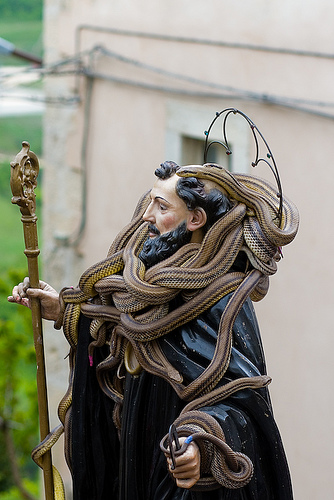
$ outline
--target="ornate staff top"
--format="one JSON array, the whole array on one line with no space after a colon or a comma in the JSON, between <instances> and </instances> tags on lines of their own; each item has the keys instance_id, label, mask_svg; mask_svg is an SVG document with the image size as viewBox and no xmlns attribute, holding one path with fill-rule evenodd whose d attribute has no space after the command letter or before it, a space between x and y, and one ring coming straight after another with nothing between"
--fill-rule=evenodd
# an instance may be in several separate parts
<instances>
[{"instance_id":1,"label":"ornate staff top","mask_svg":"<svg viewBox=\"0 0 334 500\"><path fill-rule=\"evenodd\" d=\"M37 156L30 149L30 144L25 141L22 144L22 149L16 156L14 160L10 163L11 167L11 173L10 184L13 196L12 199L12 203L19 205L22 215L25 216L35 217L36 203L36 197L34 191L37 185L37 179L39 171L39 162Z\"/></svg>"}]
</instances>

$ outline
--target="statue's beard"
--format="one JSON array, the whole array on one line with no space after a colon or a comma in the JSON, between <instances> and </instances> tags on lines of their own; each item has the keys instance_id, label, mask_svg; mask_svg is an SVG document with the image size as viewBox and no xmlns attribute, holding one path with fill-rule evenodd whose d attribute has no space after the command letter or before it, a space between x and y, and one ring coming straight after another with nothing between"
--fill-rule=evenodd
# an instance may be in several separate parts
<instances>
[{"instance_id":1,"label":"statue's beard","mask_svg":"<svg viewBox=\"0 0 334 500\"><path fill-rule=\"evenodd\" d=\"M154 233L158 236L148 238L145 242L142 250L139 255L139 257L144 263L146 268L152 267L154 265L171 256L180 248L184 245L190 242L192 235L191 231L187 230L186 222L182 222L176 229L161 235L157 228L153 225L149 225L150 232Z\"/></svg>"}]
</instances>

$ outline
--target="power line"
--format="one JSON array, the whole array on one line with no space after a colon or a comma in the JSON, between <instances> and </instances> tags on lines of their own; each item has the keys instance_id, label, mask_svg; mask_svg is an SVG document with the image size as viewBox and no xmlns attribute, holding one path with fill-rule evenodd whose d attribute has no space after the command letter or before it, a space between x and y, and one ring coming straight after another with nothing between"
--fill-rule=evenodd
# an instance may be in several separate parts
<instances>
[{"instance_id":1,"label":"power line","mask_svg":"<svg viewBox=\"0 0 334 500\"><path fill-rule=\"evenodd\" d=\"M278 104L281 102L288 102L291 104L304 104L322 107L334 107L334 102L318 101L306 99L294 98L275 96L265 93L260 93L243 89L237 87L225 85L207 81L181 74L173 72L154 66L143 63L138 60L130 58L115 52L109 50L101 46L95 46L95 52L99 51L103 54L127 64L136 66L143 69L177 80L182 81L201 86L222 90L233 93L241 98L255 100L259 99L263 102L270 102ZM94 71L89 75L94 77Z\"/></svg>"},{"instance_id":2,"label":"power line","mask_svg":"<svg viewBox=\"0 0 334 500\"><path fill-rule=\"evenodd\" d=\"M127 85L148 90L194 97L209 98L232 98L265 103L305 112L328 118L334 118L332 114L321 111L315 108L330 108L334 107L334 102L289 97L285 97L247 90L232 86L221 84L174 72L130 58L101 46L95 46L90 49L76 54L69 58L63 59L45 67L30 69L23 68L22 72L32 71L39 74L40 78L47 76L83 75L89 78L94 78L106 80L119 84ZM212 89L215 91L203 90L194 90L166 85L157 85L153 83L119 77L115 75L108 75L92 70L93 60L99 54L117 60L125 64L131 65L155 74L160 75L178 82L194 85L207 89ZM58 96L52 97L18 96L23 99L36 100L50 104L59 105L72 105L80 101L79 95L73 96ZM1 79L5 80L13 75L9 73L2 75ZM83 59L88 55L89 64L84 64ZM6 97L3 93L0 98Z\"/></svg>"},{"instance_id":3,"label":"power line","mask_svg":"<svg viewBox=\"0 0 334 500\"><path fill-rule=\"evenodd\" d=\"M253 44L237 42L230 42L192 37L187 37L157 33L153 33L129 30L84 24L77 27L76 39L77 47L80 51L80 36L82 31L87 30L107 33L121 36L141 38L145 38L163 41L212 46L246 50L266 52L289 55L295 55L305 57L317 58L334 59L334 54L318 51L303 50L297 49L277 47L272 47L258 44Z\"/></svg>"},{"instance_id":4,"label":"power line","mask_svg":"<svg viewBox=\"0 0 334 500\"><path fill-rule=\"evenodd\" d=\"M236 93L218 93L199 91L195 91L158 85L121 78L94 72L88 72L87 76L112 82L117 84L130 86L143 89L142 90L154 91L191 97L214 99L226 99L249 100L255 101L261 103L283 107L291 110L303 112L325 118L334 119L334 114L324 112L304 106L293 104L287 100L286 101L273 97L271 97L266 94L253 94L252 98L240 95Z\"/></svg>"}]
</instances>

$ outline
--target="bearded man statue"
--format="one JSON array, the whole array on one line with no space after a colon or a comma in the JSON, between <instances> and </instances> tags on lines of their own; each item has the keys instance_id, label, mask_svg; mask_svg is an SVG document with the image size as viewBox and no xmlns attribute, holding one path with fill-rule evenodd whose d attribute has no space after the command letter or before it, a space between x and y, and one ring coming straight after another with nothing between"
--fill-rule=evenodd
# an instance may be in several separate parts
<instances>
[{"instance_id":1,"label":"bearded man statue","mask_svg":"<svg viewBox=\"0 0 334 500\"><path fill-rule=\"evenodd\" d=\"M62 289L60 296L42 281L41 290L32 290L21 284L14 288L11 300L29 305L29 296L40 296L45 317L56 320L56 328L62 327L70 345L70 386L58 410L64 427L66 457L73 476L73 498L95 500L292 500L292 491L288 466L279 432L274 419L267 387L271 379L267 376L261 340L252 302L261 300L268 291L269 276L276 272L282 246L292 241L298 229L299 218L297 208L288 199L278 200L276 191L270 184L253 176L232 174L217 164L193 165L180 167L173 162L165 162L155 171L157 179L151 191L140 199L132 220L119 234L111 245L107 258L90 268L81 276L78 287Z\"/></svg>"}]
</instances>

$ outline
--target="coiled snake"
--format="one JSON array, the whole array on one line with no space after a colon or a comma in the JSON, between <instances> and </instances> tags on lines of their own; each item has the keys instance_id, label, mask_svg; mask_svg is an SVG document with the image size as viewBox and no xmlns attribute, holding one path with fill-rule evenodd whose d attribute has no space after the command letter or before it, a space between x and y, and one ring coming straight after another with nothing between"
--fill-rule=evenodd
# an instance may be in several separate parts
<instances>
[{"instance_id":1,"label":"coiled snake","mask_svg":"<svg viewBox=\"0 0 334 500\"><path fill-rule=\"evenodd\" d=\"M132 352L139 367L168 380L182 400L189 402L184 411L192 413L197 408L219 401L236 391L248 387L264 387L270 380L268 376L240 379L221 386L219 384L229 364L232 341L232 329L235 318L248 297L256 301L264 297L268 288L268 277L276 272L281 246L291 243L298 229L299 217L296 206L284 197L282 207L282 222L279 228L277 214L279 202L275 189L267 182L252 176L230 173L218 165L207 164L203 166L181 167L176 174L185 177L195 177L216 183L226 192L232 203L232 208L209 229L201 244L187 244L169 258L147 270L138 256L148 235L147 225L141 218L148 204L149 194L144 195L140 201L130 224L117 236L110 249L107 258L91 267L81 276L78 287L63 289L60 295L62 312L56 324L56 328L63 326L64 333L71 347L71 360L73 360L78 338L77 324L81 313L91 318L91 333L94 339L90 346L89 359L93 365L94 348L107 343L111 348L107 358L96 367L97 376L102 390L115 401L114 422L117 427L121 426L120 416L123 397L121 379L117 376L123 368L124 358ZM166 359L159 346L159 338L203 312L228 293L231 297L224 311L217 336L217 344L212 361L199 377L187 385L183 384L183 377ZM74 365L72 364L69 388L59 407L59 414L62 425L66 427L66 415L70 411ZM243 272L231 272L233 263L240 252L246 252L250 266ZM215 463L214 480L222 484L230 484L225 473L225 480L217 471L224 461L219 455ZM169 310L169 304L179 293L184 297L184 304L173 310ZM202 423L198 432L204 429L210 433L210 426ZM252 475L248 471L245 475L248 481ZM48 443L43 443L41 451L47 448Z\"/></svg>"}]
</instances>

